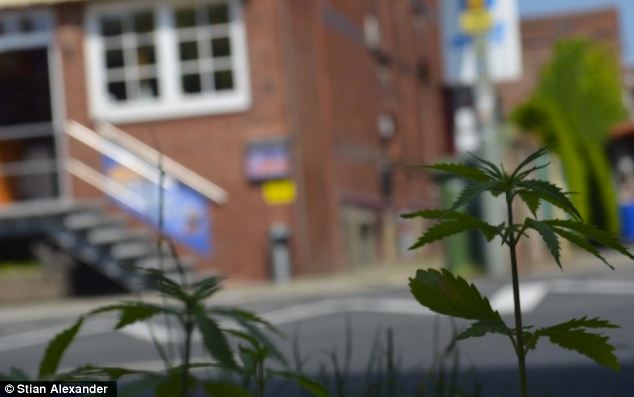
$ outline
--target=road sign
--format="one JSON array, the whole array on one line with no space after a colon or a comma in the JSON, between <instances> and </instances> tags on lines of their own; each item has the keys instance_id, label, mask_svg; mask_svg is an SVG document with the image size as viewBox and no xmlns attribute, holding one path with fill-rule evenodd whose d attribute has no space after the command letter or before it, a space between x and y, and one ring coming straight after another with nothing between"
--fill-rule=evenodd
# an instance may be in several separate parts
<instances>
[{"instance_id":1,"label":"road sign","mask_svg":"<svg viewBox=\"0 0 634 397\"><path fill-rule=\"evenodd\" d=\"M465 10L460 17L460 26L463 31L469 35L482 34L490 30L494 23L491 13L486 9Z\"/></svg>"},{"instance_id":2,"label":"road sign","mask_svg":"<svg viewBox=\"0 0 634 397\"><path fill-rule=\"evenodd\" d=\"M486 34L487 39L489 75L493 82L513 81L519 78L521 74L521 53L519 33L519 25L516 0L492 0L480 1L458 0L442 0L442 31L444 74L445 82L450 85L471 85L477 80L477 73L474 34Z\"/></svg>"}]
</instances>

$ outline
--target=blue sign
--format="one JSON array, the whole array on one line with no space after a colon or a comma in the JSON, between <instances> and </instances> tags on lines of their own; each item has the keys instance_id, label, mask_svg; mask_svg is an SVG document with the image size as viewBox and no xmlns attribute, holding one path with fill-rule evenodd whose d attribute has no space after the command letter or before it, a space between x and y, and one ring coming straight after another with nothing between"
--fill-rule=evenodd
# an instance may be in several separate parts
<instances>
[{"instance_id":1,"label":"blue sign","mask_svg":"<svg viewBox=\"0 0 634 397\"><path fill-rule=\"evenodd\" d=\"M460 0L460 6L461 10L466 10L470 8L468 3L474 0ZM494 0L484 0L484 4L485 8L492 8L494 5Z\"/></svg>"},{"instance_id":2,"label":"blue sign","mask_svg":"<svg viewBox=\"0 0 634 397\"><path fill-rule=\"evenodd\" d=\"M210 256L212 249L211 222L209 202L204 196L189 187L174 179L166 177L162 191L163 203L163 219L162 232L179 243L206 257ZM104 174L117 184L125 189L125 194L110 197L120 207L151 226L159 228L159 221L160 209L158 184L145 178L108 157L104 156L102 162ZM148 164L148 168L155 168Z\"/></svg>"}]
</instances>

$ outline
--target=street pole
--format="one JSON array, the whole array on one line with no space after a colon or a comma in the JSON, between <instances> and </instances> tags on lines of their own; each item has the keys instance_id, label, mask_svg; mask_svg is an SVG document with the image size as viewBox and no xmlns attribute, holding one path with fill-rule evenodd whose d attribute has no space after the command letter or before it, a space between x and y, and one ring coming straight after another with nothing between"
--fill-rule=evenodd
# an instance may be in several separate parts
<instances>
[{"instance_id":1,"label":"street pole","mask_svg":"<svg viewBox=\"0 0 634 397\"><path fill-rule=\"evenodd\" d=\"M502 138L498 128L495 89L489 73L488 56L488 31L484 31L473 36L474 42L477 72L477 80L474 87L476 110L478 116L481 140L479 156L497 165L501 163L502 155ZM496 237L492 244L483 244L486 270L488 274L498 277L506 275L508 268L500 238ZM495 197L488 193L481 195L481 202L484 220L490 224L497 225L504 222L504 204L502 200Z\"/></svg>"}]
</instances>

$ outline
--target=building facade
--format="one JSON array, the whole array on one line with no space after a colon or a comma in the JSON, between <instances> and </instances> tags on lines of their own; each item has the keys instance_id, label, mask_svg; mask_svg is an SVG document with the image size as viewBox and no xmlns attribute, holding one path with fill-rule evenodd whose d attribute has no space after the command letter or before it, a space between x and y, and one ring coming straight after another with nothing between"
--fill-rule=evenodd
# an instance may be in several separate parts
<instances>
[{"instance_id":1,"label":"building facade","mask_svg":"<svg viewBox=\"0 0 634 397\"><path fill-rule=\"evenodd\" d=\"M128 173L107 173L109 146L89 133L105 127L124 132L134 145L155 148L178 169L194 175L200 183L186 187L213 186L223 199L207 201L203 251L179 243L181 250L194 257L198 269L215 271L240 279L270 278L272 248L277 238L287 246L293 274L336 272L349 267L402 259L417 231L399 222L398 213L428 205L437 198L431 183L415 165L432 162L446 152L436 6L434 1L266 0L0 1L0 82L4 114L0 116L0 158L5 176L0 182L0 200L11 206L98 198L125 183ZM85 127L76 134L69 133L69 125ZM127 211L130 221L134 224L134 212Z\"/></svg>"}]
</instances>

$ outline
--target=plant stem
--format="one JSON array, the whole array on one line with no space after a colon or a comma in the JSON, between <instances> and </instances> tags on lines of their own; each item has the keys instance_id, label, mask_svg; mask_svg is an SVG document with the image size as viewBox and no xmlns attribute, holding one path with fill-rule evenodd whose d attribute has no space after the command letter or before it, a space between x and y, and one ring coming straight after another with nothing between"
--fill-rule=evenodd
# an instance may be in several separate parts
<instances>
[{"instance_id":1,"label":"plant stem","mask_svg":"<svg viewBox=\"0 0 634 397\"><path fill-rule=\"evenodd\" d=\"M264 395L265 382L264 379L264 360L263 358L259 358L259 362L257 366L256 373L256 396L259 397L263 397ZM259 355L262 352L258 352Z\"/></svg>"},{"instance_id":2,"label":"plant stem","mask_svg":"<svg viewBox=\"0 0 634 397\"><path fill-rule=\"evenodd\" d=\"M185 336L185 340L183 360L183 367L181 389L181 397L187 397L188 393L189 381L189 367L191 359L191 349L193 329L193 322L191 314L189 313L190 309L187 308L188 313L186 314L186 318L184 324Z\"/></svg>"},{"instance_id":3,"label":"plant stem","mask_svg":"<svg viewBox=\"0 0 634 397\"><path fill-rule=\"evenodd\" d=\"M518 365L520 384L520 397L528 397L527 377L525 359L526 355L523 334L523 327L520 297L518 270L516 251L516 246L517 240L512 229L508 241L511 260L513 293L514 301L514 312L516 332ZM508 216L508 221L509 227L513 228L512 196L510 192L506 192L506 200Z\"/></svg>"}]
</instances>

